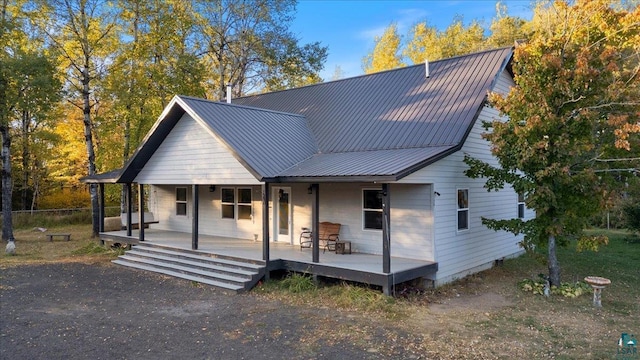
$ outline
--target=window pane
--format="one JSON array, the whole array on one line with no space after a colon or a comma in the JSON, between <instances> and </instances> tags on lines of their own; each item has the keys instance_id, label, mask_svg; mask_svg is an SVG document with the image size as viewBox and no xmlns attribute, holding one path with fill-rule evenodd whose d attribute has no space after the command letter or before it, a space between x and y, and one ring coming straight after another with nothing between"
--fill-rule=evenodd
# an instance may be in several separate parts
<instances>
[{"instance_id":1,"label":"window pane","mask_svg":"<svg viewBox=\"0 0 640 360\"><path fill-rule=\"evenodd\" d=\"M221 198L222 202L227 203L233 203L235 202L234 189L230 188L224 188L222 189L221 190Z\"/></svg>"},{"instance_id":2,"label":"window pane","mask_svg":"<svg viewBox=\"0 0 640 360\"><path fill-rule=\"evenodd\" d=\"M238 189L238 203L249 204L251 204L251 189Z\"/></svg>"},{"instance_id":3,"label":"window pane","mask_svg":"<svg viewBox=\"0 0 640 360\"><path fill-rule=\"evenodd\" d=\"M187 189L185 188L176 188L176 201L187 201Z\"/></svg>"},{"instance_id":4,"label":"window pane","mask_svg":"<svg viewBox=\"0 0 640 360\"><path fill-rule=\"evenodd\" d=\"M468 229L468 210L464 210L462 211L458 211L458 230L463 230Z\"/></svg>"},{"instance_id":5,"label":"window pane","mask_svg":"<svg viewBox=\"0 0 640 360\"><path fill-rule=\"evenodd\" d=\"M366 209L382 209L382 190L363 190L363 207Z\"/></svg>"},{"instance_id":6,"label":"window pane","mask_svg":"<svg viewBox=\"0 0 640 360\"><path fill-rule=\"evenodd\" d=\"M525 208L524 204L518 204L518 218L524 218L524 214Z\"/></svg>"},{"instance_id":7,"label":"window pane","mask_svg":"<svg viewBox=\"0 0 640 360\"><path fill-rule=\"evenodd\" d=\"M238 205L238 219L243 219L250 220L251 218L251 206L245 205Z\"/></svg>"},{"instance_id":8,"label":"window pane","mask_svg":"<svg viewBox=\"0 0 640 360\"><path fill-rule=\"evenodd\" d=\"M468 204L468 190L466 189L462 190L458 190L458 209L465 209L469 207Z\"/></svg>"},{"instance_id":9,"label":"window pane","mask_svg":"<svg viewBox=\"0 0 640 360\"><path fill-rule=\"evenodd\" d=\"M187 215L187 204L183 202L179 203L176 203L176 215Z\"/></svg>"},{"instance_id":10,"label":"window pane","mask_svg":"<svg viewBox=\"0 0 640 360\"><path fill-rule=\"evenodd\" d=\"M376 211L364 211L364 228L367 229L382 229L382 212Z\"/></svg>"},{"instance_id":11,"label":"window pane","mask_svg":"<svg viewBox=\"0 0 640 360\"><path fill-rule=\"evenodd\" d=\"M525 202L525 198L524 194L518 194L518 202Z\"/></svg>"},{"instance_id":12,"label":"window pane","mask_svg":"<svg viewBox=\"0 0 640 360\"><path fill-rule=\"evenodd\" d=\"M234 209L234 205L222 205L222 218L226 218L233 219L235 218Z\"/></svg>"}]
</instances>

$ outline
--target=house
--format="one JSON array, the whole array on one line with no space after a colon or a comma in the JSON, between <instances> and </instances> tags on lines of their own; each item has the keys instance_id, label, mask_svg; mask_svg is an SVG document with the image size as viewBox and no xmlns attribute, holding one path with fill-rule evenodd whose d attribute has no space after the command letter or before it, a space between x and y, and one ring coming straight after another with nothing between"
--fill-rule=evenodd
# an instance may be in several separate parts
<instances>
[{"instance_id":1,"label":"house","mask_svg":"<svg viewBox=\"0 0 640 360\"><path fill-rule=\"evenodd\" d=\"M513 48L501 48L393 70L281 91L234 99L227 103L182 96L174 97L123 169L87 178L85 182L137 184L148 193L148 203L140 196L139 206L152 212L156 221L147 231L172 231L190 235L192 249L198 249L199 237L209 236L260 241L267 269L301 269L323 275L344 278L339 270L321 273L322 255L316 234L311 250L298 250L302 228L317 229L321 221L341 223L339 238L349 242L354 253L376 255L381 261L376 273L386 276L380 283L386 293L400 280L415 278L427 279L438 285L492 266L495 261L522 252L517 243L522 239L510 233L490 230L481 224L481 217L509 218L534 216L510 187L498 192L486 192L483 180L464 177L463 154L498 164L491 155L489 143L481 138L483 122L499 118L500 114L486 103L488 91L507 92L514 84L510 66ZM308 257L308 263L295 267L290 260L278 263L270 255L270 248L283 242ZM405 259L428 263L404 276L393 271L392 264ZM358 256L345 256L343 262L359 262ZM354 276L355 281L369 282L369 277ZM145 231L141 225L138 237L144 241Z\"/></svg>"}]
</instances>

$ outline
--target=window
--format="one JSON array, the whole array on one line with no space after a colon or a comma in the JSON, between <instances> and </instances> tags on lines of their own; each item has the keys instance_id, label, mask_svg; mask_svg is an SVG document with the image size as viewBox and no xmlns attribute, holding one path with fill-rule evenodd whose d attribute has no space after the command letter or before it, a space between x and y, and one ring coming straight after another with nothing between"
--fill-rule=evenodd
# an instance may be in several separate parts
<instances>
[{"instance_id":1,"label":"window","mask_svg":"<svg viewBox=\"0 0 640 360\"><path fill-rule=\"evenodd\" d=\"M238 210L238 219L251 220L252 212L252 192L251 188L238 188L238 202L237 206Z\"/></svg>"},{"instance_id":2,"label":"window","mask_svg":"<svg viewBox=\"0 0 640 360\"><path fill-rule=\"evenodd\" d=\"M236 213L237 215L237 219L246 220L251 220L252 214L252 188L221 188L221 200L222 218L231 219L236 219Z\"/></svg>"},{"instance_id":3,"label":"window","mask_svg":"<svg viewBox=\"0 0 640 360\"><path fill-rule=\"evenodd\" d=\"M517 207L518 217L520 219L524 219L525 215L525 198L524 194L520 194L519 192L518 197Z\"/></svg>"},{"instance_id":4,"label":"window","mask_svg":"<svg viewBox=\"0 0 640 360\"><path fill-rule=\"evenodd\" d=\"M186 216L187 214L187 188L183 187L177 187L176 190L176 215L182 216Z\"/></svg>"},{"instance_id":5,"label":"window","mask_svg":"<svg viewBox=\"0 0 640 360\"><path fill-rule=\"evenodd\" d=\"M368 190L364 189L363 192L363 219L364 229L382 230L383 205L383 201L382 200L383 196L381 190Z\"/></svg>"},{"instance_id":6,"label":"window","mask_svg":"<svg viewBox=\"0 0 640 360\"><path fill-rule=\"evenodd\" d=\"M469 208L468 193L468 189L457 189L457 200L458 204L457 209L457 226L458 230L465 230L469 229Z\"/></svg>"},{"instance_id":7,"label":"window","mask_svg":"<svg viewBox=\"0 0 640 360\"><path fill-rule=\"evenodd\" d=\"M222 218L235 219L235 188L221 188L221 198Z\"/></svg>"}]
</instances>

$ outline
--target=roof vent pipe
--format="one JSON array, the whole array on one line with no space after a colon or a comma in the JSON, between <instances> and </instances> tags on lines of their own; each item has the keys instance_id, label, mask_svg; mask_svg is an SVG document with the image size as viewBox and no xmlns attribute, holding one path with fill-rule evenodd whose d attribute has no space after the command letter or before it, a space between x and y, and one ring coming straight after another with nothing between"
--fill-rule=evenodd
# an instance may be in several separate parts
<instances>
[{"instance_id":1,"label":"roof vent pipe","mask_svg":"<svg viewBox=\"0 0 640 360\"><path fill-rule=\"evenodd\" d=\"M231 102L231 97L232 85L231 83L227 83L226 88L226 102L230 104Z\"/></svg>"},{"instance_id":2,"label":"roof vent pipe","mask_svg":"<svg viewBox=\"0 0 640 360\"><path fill-rule=\"evenodd\" d=\"M429 63L427 58L425 61L425 70L426 78L429 78L430 75L429 70Z\"/></svg>"}]
</instances>

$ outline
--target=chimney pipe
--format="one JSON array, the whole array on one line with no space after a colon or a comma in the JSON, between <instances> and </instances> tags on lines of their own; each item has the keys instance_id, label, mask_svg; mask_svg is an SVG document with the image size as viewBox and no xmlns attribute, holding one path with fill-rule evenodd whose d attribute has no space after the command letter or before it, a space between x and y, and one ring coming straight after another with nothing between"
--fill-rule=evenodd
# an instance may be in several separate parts
<instances>
[{"instance_id":1,"label":"chimney pipe","mask_svg":"<svg viewBox=\"0 0 640 360\"><path fill-rule=\"evenodd\" d=\"M429 63L427 58L425 61L425 70L426 78L429 78L430 75L429 70Z\"/></svg>"},{"instance_id":2,"label":"chimney pipe","mask_svg":"<svg viewBox=\"0 0 640 360\"><path fill-rule=\"evenodd\" d=\"M231 102L231 98L232 84L230 83L229 82L226 86L226 102L230 104Z\"/></svg>"}]
</instances>

